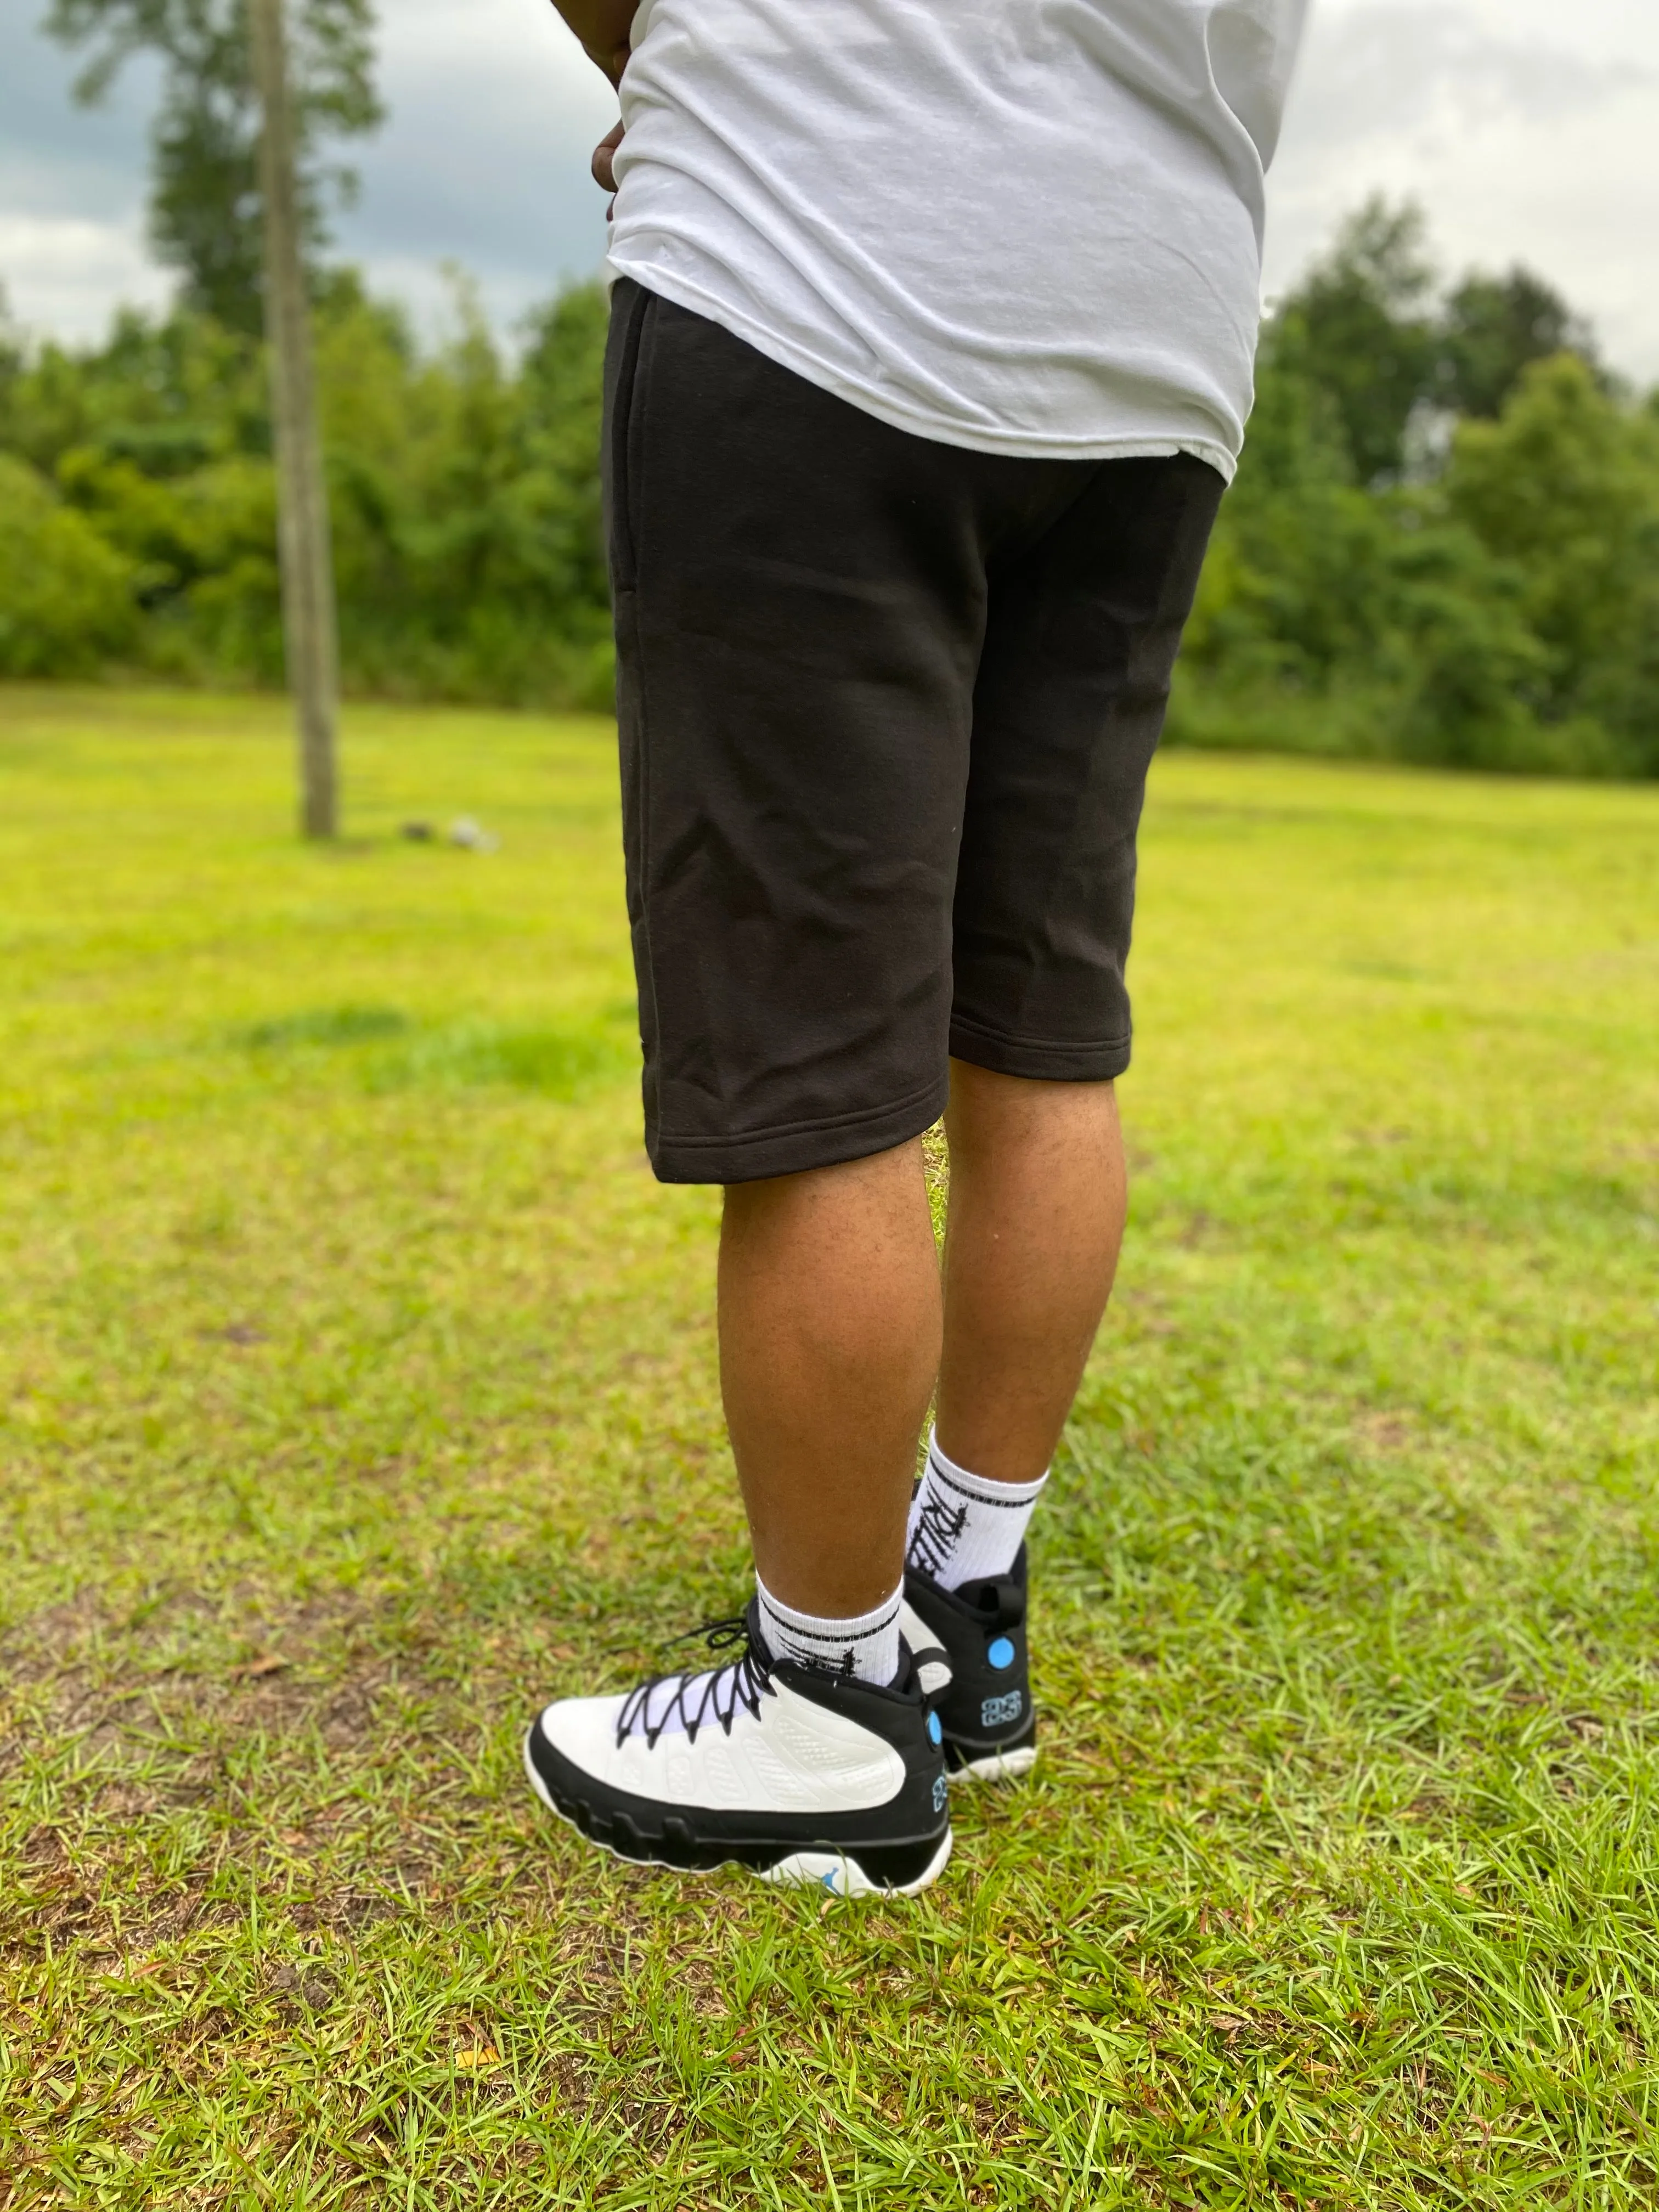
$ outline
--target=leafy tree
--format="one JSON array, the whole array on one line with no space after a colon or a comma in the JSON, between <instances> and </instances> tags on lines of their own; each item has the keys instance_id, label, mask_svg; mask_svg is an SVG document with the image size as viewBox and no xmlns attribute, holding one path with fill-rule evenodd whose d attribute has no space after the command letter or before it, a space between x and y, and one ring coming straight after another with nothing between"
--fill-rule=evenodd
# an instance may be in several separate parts
<instances>
[{"instance_id":1,"label":"leafy tree","mask_svg":"<svg viewBox=\"0 0 1659 2212\"><path fill-rule=\"evenodd\" d=\"M422 352L398 312L368 298L355 275L335 270L320 287L315 322L346 679L353 688L403 696L605 706L611 660L597 462L606 303L599 286L576 287L532 319L523 351L506 354L464 295L454 337L435 352ZM162 319L126 313L99 347L37 347L0 386L0 446L33 471L32 544L46 530L41 499L67 527L54 544L86 532L116 563L135 657L156 672L204 679L277 681L283 670L269 414L262 347L182 307ZM113 650L100 617L102 643L77 647L57 618L45 631L38 673L83 666Z\"/></svg>"},{"instance_id":2,"label":"leafy tree","mask_svg":"<svg viewBox=\"0 0 1659 2212\"><path fill-rule=\"evenodd\" d=\"M1279 355L1285 365L1328 395L1340 424L1353 474L1362 485L1397 478L1403 466L1407 427L1413 410L1432 385L1440 343L1431 307L1435 273L1425 252L1424 216L1413 204L1394 209L1376 195L1342 225L1331 252L1282 302L1278 316Z\"/></svg>"},{"instance_id":3,"label":"leafy tree","mask_svg":"<svg viewBox=\"0 0 1659 2212\"><path fill-rule=\"evenodd\" d=\"M1334 409L1355 480L1370 487L1397 482L1407 471L1414 412L1426 408L1443 422L1449 414L1496 419L1529 363L1565 352L1574 353L1600 378L1593 334L1554 288L1518 264L1501 276L1470 271L1438 305L1421 211L1409 204L1395 208L1376 195L1342 226L1330 251L1284 301L1268 329L1280 365L1304 378Z\"/></svg>"},{"instance_id":4,"label":"leafy tree","mask_svg":"<svg viewBox=\"0 0 1659 2212\"><path fill-rule=\"evenodd\" d=\"M1547 711L1558 723L1583 716L1609 730L1622 747L1624 766L1659 774L1659 411L1628 409L1601 387L1582 359L1564 353L1527 368L1497 422L1466 421L1455 434L1444 485L1448 509L1523 575L1526 618L1548 656Z\"/></svg>"},{"instance_id":5,"label":"leafy tree","mask_svg":"<svg viewBox=\"0 0 1659 2212\"><path fill-rule=\"evenodd\" d=\"M127 60L143 52L160 56L165 70L161 107L154 126L150 233L159 258L183 272L186 303L233 329L255 333L261 324L261 206L257 170L258 105L252 82L246 0L52 0L45 27L63 45L91 50L75 90L89 105L103 97ZM301 220L313 263L328 243L328 203L349 201L357 183L351 172L323 158L327 140L368 132L383 118L373 81L373 0L292 0L289 27L301 166Z\"/></svg>"},{"instance_id":6,"label":"leafy tree","mask_svg":"<svg viewBox=\"0 0 1659 2212\"><path fill-rule=\"evenodd\" d=\"M62 504L50 483L15 457L0 453L0 676L28 677L94 672L101 663L137 646L137 623L128 564L83 517Z\"/></svg>"},{"instance_id":7,"label":"leafy tree","mask_svg":"<svg viewBox=\"0 0 1659 2212\"><path fill-rule=\"evenodd\" d=\"M1318 400L1269 355L1262 392L1275 434L1266 458L1258 449L1223 510L1184 647L1176 732L1223 739L1230 726L1242 742L1365 752L1471 766L1563 766L1538 729L1531 702L1547 674L1547 656L1525 621L1523 577L1429 493L1358 489L1320 433Z\"/></svg>"},{"instance_id":8,"label":"leafy tree","mask_svg":"<svg viewBox=\"0 0 1659 2212\"><path fill-rule=\"evenodd\" d=\"M1357 485L1336 395L1312 375L1302 331L1284 317L1269 326L1261 351L1258 403L1238 479L1222 512L1183 653L1174 728L1202 739L1377 752L1466 766L1577 773L1659 773L1659 398L1639 409L1623 404L1581 356L1567 351L1522 367L1495 421L1467 416L1452 425L1443 472L1413 485Z\"/></svg>"},{"instance_id":9,"label":"leafy tree","mask_svg":"<svg viewBox=\"0 0 1659 2212\"><path fill-rule=\"evenodd\" d=\"M1497 418L1530 362L1571 351L1594 370L1597 359L1593 336L1558 292L1534 273L1517 264L1502 277L1471 273L1449 295L1443 316L1437 398L1462 415Z\"/></svg>"}]
</instances>

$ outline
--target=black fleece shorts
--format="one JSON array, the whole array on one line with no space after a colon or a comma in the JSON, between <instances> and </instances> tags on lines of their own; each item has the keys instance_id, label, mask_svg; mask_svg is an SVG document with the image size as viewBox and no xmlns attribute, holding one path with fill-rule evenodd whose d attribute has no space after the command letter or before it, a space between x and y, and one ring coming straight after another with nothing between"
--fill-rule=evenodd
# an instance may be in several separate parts
<instances>
[{"instance_id":1,"label":"black fleece shorts","mask_svg":"<svg viewBox=\"0 0 1659 2212\"><path fill-rule=\"evenodd\" d=\"M945 1109L950 1056L1018 1077L1087 1081L1116 1077L1130 1059L1126 982L1143 786L1223 480L1192 456L1080 461L987 455L899 431L775 363L719 326L624 280L615 288L605 382L605 490L617 634L627 892L639 989L647 1152L663 1181L744 1182L876 1153L926 1130Z\"/></svg>"}]
</instances>

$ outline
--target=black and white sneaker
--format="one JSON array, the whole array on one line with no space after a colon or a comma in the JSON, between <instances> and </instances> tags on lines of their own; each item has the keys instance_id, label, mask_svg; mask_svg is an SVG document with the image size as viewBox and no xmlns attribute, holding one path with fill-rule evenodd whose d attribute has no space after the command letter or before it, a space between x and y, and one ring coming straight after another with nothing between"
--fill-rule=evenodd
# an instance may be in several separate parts
<instances>
[{"instance_id":1,"label":"black and white sneaker","mask_svg":"<svg viewBox=\"0 0 1659 2212\"><path fill-rule=\"evenodd\" d=\"M896 1686L886 1689L788 1661L773 1661L760 1639L753 1604L747 1614L706 1632L714 1649L743 1643L741 1655L711 1672L661 1676L624 1695L562 1700L549 1705L527 1731L526 1770L542 1800L593 1842L625 1858L699 1871L736 1861L773 1883L816 1885L837 1896L920 1893L939 1875L952 1847L941 1732L907 1650Z\"/></svg>"},{"instance_id":2,"label":"black and white sneaker","mask_svg":"<svg viewBox=\"0 0 1659 2212\"><path fill-rule=\"evenodd\" d=\"M901 1630L915 1658L918 1674L942 1724L945 1756L952 1778L1007 1781L1029 1774L1036 1761L1036 1724L1030 1698L1026 1625L1027 1558L1023 1544L1008 1575L971 1582L949 1591L915 1566L906 1571Z\"/></svg>"}]
</instances>

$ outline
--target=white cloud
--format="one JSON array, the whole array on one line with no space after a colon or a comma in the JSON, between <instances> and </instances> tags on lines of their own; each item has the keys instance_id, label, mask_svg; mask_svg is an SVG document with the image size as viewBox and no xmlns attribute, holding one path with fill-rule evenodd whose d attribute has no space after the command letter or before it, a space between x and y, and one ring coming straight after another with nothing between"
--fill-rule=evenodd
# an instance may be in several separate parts
<instances>
[{"instance_id":1,"label":"white cloud","mask_svg":"<svg viewBox=\"0 0 1659 2212\"><path fill-rule=\"evenodd\" d=\"M616 118L616 97L544 0L469 0L462 36L452 0L397 0L383 12L381 76L392 123L357 159L365 182L361 208L342 224L343 244L374 268L460 258L478 273L487 296L544 297L565 276L587 274L604 256L605 201L587 172L592 146Z\"/></svg>"},{"instance_id":2,"label":"white cloud","mask_svg":"<svg viewBox=\"0 0 1659 2212\"><path fill-rule=\"evenodd\" d=\"M149 256L140 221L106 222L74 217L32 216L0 210L0 265L10 312L27 328L73 341L95 338L106 331L112 306L120 303L159 308L173 290L170 280Z\"/></svg>"},{"instance_id":3,"label":"white cloud","mask_svg":"<svg viewBox=\"0 0 1659 2212\"><path fill-rule=\"evenodd\" d=\"M1296 89L1293 117L1297 153L1304 159L1380 141L1409 142L1423 151L1437 150L1491 124L1521 119L1547 123L1597 106L1629 88L1632 75L1627 64L1488 31L1474 13L1416 0L1368 0L1368 3L1315 18Z\"/></svg>"},{"instance_id":4,"label":"white cloud","mask_svg":"<svg viewBox=\"0 0 1659 2212\"><path fill-rule=\"evenodd\" d=\"M1631 9L1623 0L1583 0L1571 17L1535 0L1450 8L1415 0L1361 0L1316 15L1271 185L1267 289L1282 289L1328 238L1334 219L1376 188L1425 204L1437 247L1449 269L1529 263L1592 318L1614 363L1642 379L1659 377L1659 298L1651 282L1652 240L1659 232L1659 9Z\"/></svg>"},{"instance_id":5,"label":"white cloud","mask_svg":"<svg viewBox=\"0 0 1659 2212\"><path fill-rule=\"evenodd\" d=\"M392 117L384 132L349 153L364 181L361 202L338 222L341 248L366 266L372 283L409 300L423 322L438 314L445 295L440 264L459 259L475 272L490 313L508 322L568 276L589 274L604 256L605 200L587 173L591 147L615 119L615 97L544 0L384 0L380 75ZM16 318L27 326L75 339L96 337L119 301L160 302L172 289L143 246L147 121L155 95L155 70L142 64L122 76L109 105L88 112L71 101L75 61L42 38L14 0L0 0L0 278Z\"/></svg>"}]
</instances>

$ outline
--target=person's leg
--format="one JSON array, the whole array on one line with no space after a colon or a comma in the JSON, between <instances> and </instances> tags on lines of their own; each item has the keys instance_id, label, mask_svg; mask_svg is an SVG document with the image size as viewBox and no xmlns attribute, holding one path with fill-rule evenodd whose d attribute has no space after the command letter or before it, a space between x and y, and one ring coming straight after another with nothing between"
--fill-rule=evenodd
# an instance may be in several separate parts
<instances>
[{"instance_id":1,"label":"person's leg","mask_svg":"<svg viewBox=\"0 0 1659 2212\"><path fill-rule=\"evenodd\" d=\"M726 1412L762 1585L800 1613L836 1618L865 1615L894 1596L901 1579L905 1525L920 1433L938 1369L940 1342L940 1281L917 1142L857 1161L727 1188L718 1273L720 1364Z\"/></svg>"},{"instance_id":2,"label":"person's leg","mask_svg":"<svg viewBox=\"0 0 1659 2212\"><path fill-rule=\"evenodd\" d=\"M1029 1674L1025 1535L1112 1286L1124 1225L1127 1184L1113 1083L1031 1079L953 1060L946 1121L951 1169L945 1269L943 1346L934 1431L908 1519L902 1632L937 1698L951 1766L963 1778L1007 1781L1029 1772L1037 1753Z\"/></svg>"},{"instance_id":3,"label":"person's leg","mask_svg":"<svg viewBox=\"0 0 1659 2212\"><path fill-rule=\"evenodd\" d=\"M947 1463L977 1483L1026 1486L1041 1479L1057 1440L1112 1282L1122 1225L1125 1182L1112 1084L1130 1060L1130 1010L1125 975L1134 902L1137 834L1147 771L1162 726L1173 662L1222 486L1216 471L1188 455L1102 463L1044 535L994 562L987 633L975 685L973 750L954 908L950 1131L952 1179L945 1348L935 1443ZM983 1548L951 1538L959 1554Z\"/></svg>"},{"instance_id":4,"label":"person's leg","mask_svg":"<svg viewBox=\"0 0 1659 2212\"><path fill-rule=\"evenodd\" d=\"M953 1060L947 1116L951 1176L945 1280L945 1327L936 1419L937 1443L952 1462L994 1481L1022 1486L1036 1480L1048 1467L1109 1295L1125 1223L1126 1178L1114 1086L1110 1082L1046 1082L1006 1075Z\"/></svg>"},{"instance_id":5,"label":"person's leg","mask_svg":"<svg viewBox=\"0 0 1659 2212\"><path fill-rule=\"evenodd\" d=\"M1037 1739L1029 1680L1025 1531L1109 1291L1122 1224L1123 1181L1111 1085L1130 1060L1130 1009L1124 976L1134 900L1137 833L1146 775L1163 720L1170 675L1222 483L1203 461L1181 456L1109 461L1073 480L1076 495L1043 532L994 553L985 642L976 675L972 757L953 910L951 1129L953 1182L939 1423L909 1520L904 1631L913 1650L931 1635L945 1661L936 1705L954 1771L992 1778L1029 1771Z\"/></svg>"},{"instance_id":6,"label":"person's leg","mask_svg":"<svg viewBox=\"0 0 1659 2212\"><path fill-rule=\"evenodd\" d=\"M1025 1534L1109 1294L1123 1231L1127 1184L1112 1082L1025 1079L954 1060L946 1123L951 1151L943 1348L934 1431L907 1523L908 1638L937 1638L951 1662L952 1687L947 1725L962 1762L977 1772L1023 1772L1031 1756L1032 1727L1022 1651Z\"/></svg>"},{"instance_id":7,"label":"person's leg","mask_svg":"<svg viewBox=\"0 0 1659 2212\"><path fill-rule=\"evenodd\" d=\"M753 1538L757 1589L741 1621L712 1624L710 1643L743 1650L724 1664L653 1679L624 1695L561 1698L544 1708L526 1734L524 1758L532 1784L550 1808L619 1856L698 1869L737 1860L773 1882L819 1886L830 1894L916 1893L939 1877L952 1848L942 1729L900 1627L907 1504L940 1345L940 1280L918 1139L863 1158L727 1188L718 1267L720 1366L727 1419Z\"/></svg>"},{"instance_id":8,"label":"person's leg","mask_svg":"<svg viewBox=\"0 0 1659 2212\"><path fill-rule=\"evenodd\" d=\"M660 1179L728 1187L721 1266L722 1366L734 1444L754 1524L760 1583L740 1622L714 1625L722 1662L643 1683L626 1694L554 1700L526 1734L533 1786L586 1834L628 1856L698 1867L735 1858L771 1880L909 1892L935 1878L951 1850L943 1727L899 1630L905 1501L939 1351L940 1293L917 1143L947 1102L953 896L986 600L985 545L1030 495L1032 465L941 446L890 428L763 357L732 334L623 283L607 364L605 462L617 625L627 892L639 987L647 1154Z\"/></svg>"},{"instance_id":9,"label":"person's leg","mask_svg":"<svg viewBox=\"0 0 1659 2212\"><path fill-rule=\"evenodd\" d=\"M942 1731L899 1628L907 1499L940 1344L940 1284L918 1139L864 1158L728 1188L719 1273L721 1373L728 1422L753 1534L758 1588L742 1624L714 1623L710 1640L722 1650L741 1638L742 1655L718 1667L650 1680L623 1696L562 1698L546 1707L527 1731L524 1756L532 1784L550 1808L622 1856L698 1869L737 1860L773 1882L819 1886L830 1894L916 1893L939 1877L952 1848Z\"/></svg>"}]
</instances>

